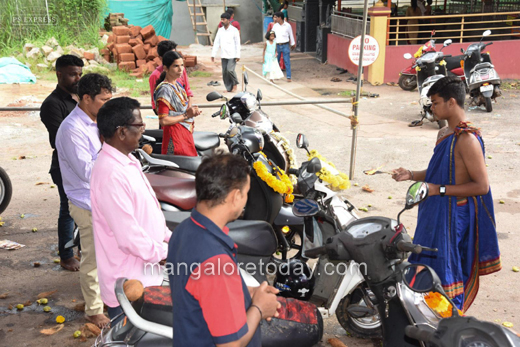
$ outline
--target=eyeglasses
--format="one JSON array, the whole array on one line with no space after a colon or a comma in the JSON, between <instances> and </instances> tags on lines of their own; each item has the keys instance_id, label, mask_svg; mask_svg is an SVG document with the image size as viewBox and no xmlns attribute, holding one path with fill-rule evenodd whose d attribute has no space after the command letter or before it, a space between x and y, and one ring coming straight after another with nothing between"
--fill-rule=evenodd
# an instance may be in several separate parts
<instances>
[{"instance_id":1,"label":"eyeglasses","mask_svg":"<svg viewBox=\"0 0 520 347\"><path fill-rule=\"evenodd\" d=\"M124 126L128 127L131 126L138 127L140 131L141 130L144 130L146 126L146 123L142 122L144 123L142 123L126 124L121 126L117 126L116 129L121 127Z\"/></svg>"}]
</instances>

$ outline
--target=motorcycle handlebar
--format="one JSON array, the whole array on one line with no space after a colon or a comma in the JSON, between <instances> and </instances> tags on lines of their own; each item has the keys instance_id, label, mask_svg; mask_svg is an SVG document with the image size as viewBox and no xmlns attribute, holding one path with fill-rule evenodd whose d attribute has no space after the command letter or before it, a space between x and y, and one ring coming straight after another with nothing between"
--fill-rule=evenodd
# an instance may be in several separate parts
<instances>
[{"instance_id":1,"label":"motorcycle handlebar","mask_svg":"<svg viewBox=\"0 0 520 347\"><path fill-rule=\"evenodd\" d=\"M444 58L448 58L453 56L452 55L444 55Z\"/></svg>"},{"instance_id":2,"label":"motorcycle handlebar","mask_svg":"<svg viewBox=\"0 0 520 347\"><path fill-rule=\"evenodd\" d=\"M415 254L420 254L422 251L422 247L419 245L418 245L408 242L402 240L398 242L396 246L399 251L407 252L411 252Z\"/></svg>"},{"instance_id":3,"label":"motorcycle handlebar","mask_svg":"<svg viewBox=\"0 0 520 347\"><path fill-rule=\"evenodd\" d=\"M429 342L432 336L433 336L433 332L413 326L408 326L406 327L405 328L405 335L411 338L416 340L425 342Z\"/></svg>"},{"instance_id":4,"label":"motorcycle handlebar","mask_svg":"<svg viewBox=\"0 0 520 347\"><path fill-rule=\"evenodd\" d=\"M305 251L304 253L305 257L314 258L320 257L319 256L327 253L326 246L321 246L319 247L313 248Z\"/></svg>"},{"instance_id":5,"label":"motorcycle handlebar","mask_svg":"<svg viewBox=\"0 0 520 347\"><path fill-rule=\"evenodd\" d=\"M220 115L220 111L215 112L214 115L213 113L211 117L214 118Z\"/></svg>"},{"instance_id":6,"label":"motorcycle handlebar","mask_svg":"<svg viewBox=\"0 0 520 347\"><path fill-rule=\"evenodd\" d=\"M401 240L396 245L397 249L400 251L407 252L411 252L415 254L419 254L424 250L434 252L438 252L438 248L432 248L426 247Z\"/></svg>"}]
</instances>

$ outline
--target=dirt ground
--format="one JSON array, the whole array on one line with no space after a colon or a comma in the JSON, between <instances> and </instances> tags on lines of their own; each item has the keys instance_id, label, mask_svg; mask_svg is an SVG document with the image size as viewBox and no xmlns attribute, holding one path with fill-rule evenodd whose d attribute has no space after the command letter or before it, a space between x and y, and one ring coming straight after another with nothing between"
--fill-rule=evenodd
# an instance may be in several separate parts
<instances>
[{"instance_id":1,"label":"dirt ground","mask_svg":"<svg viewBox=\"0 0 520 347\"><path fill-rule=\"evenodd\" d=\"M0 164L10 175L14 189L12 201L1 217L5 224L0 229L0 239L7 239L24 244L24 248L12 251L0 250L0 294L7 293L7 298L0 300L0 344L4 346L86 346L93 344L93 339L82 342L71 335L85 323L81 310L75 310L82 300L77 273L64 272L54 261L57 257L57 220L59 199L48 172L52 152L48 142L48 133L40 121L38 112L0 112ZM395 218L402 207L408 183L396 183L387 175L365 176L362 171L383 165L388 170L402 166L416 170L425 169L433 151L437 133L437 124L427 122L421 127L411 128L406 125L419 116L418 92L406 92L395 86L365 86L364 90L379 94L377 98L363 98L360 103L360 122L352 188L344 193L357 207L369 207L367 213L359 212L362 217L381 215ZM479 295L468 313L480 319L501 323L505 321L512 322L516 328L520 327L520 296L517 289L520 273L512 272L512 267L520 265L520 257L517 249L520 239L515 220L520 216L519 153L520 149L518 109L520 105L516 90L504 92L491 114L479 109L467 110L468 118L482 129L486 146L488 170L495 203L495 213L504 269L498 273L481 278ZM349 173L352 138L350 121L346 118L310 105L263 107L292 144L298 132L306 133L312 147L337 165L344 172ZM351 74L341 74L334 66L322 65L310 55L294 53L292 57L293 82L279 81L276 85L302 96L312 98L338 98L338 92L355 89L354 83L345 81ZM0 107L24 98L19 104L38 105L55 87L55 81L39 81L33 85L0 85ZM212 90L223 91L223 87L210 87L206 85L210 80L221 80L220 66L209 61L209 48L186 48L181 51L198 55L201 69L212 73L211 77L190 78L196 103L205 104L205 94ZM348 346L372 346L378 343L348 337L334 316L325 322L325 335L320 346L328 346L327 338L336 336ZM250 74L249 90L254 92L261 87L265 101L296 100L290 96ZM257 72L261 72L261 45L243 46L243 56L237 69L243 64ZM228 123L208 117L217 109L206 109L196 122L196 130L224 132ZM34 303L38 293L57 290L49 297L52 313L45 313ZM58 313L66 317L65 328L52 336L43 336L40 329L53 327ZM416 224L416 209L403 214L403 223L412 234ZM157 119L150 118L152 110L144 110L143 115L148 128L157 128ZM327 105L350 115L351 109L348 104ZM8 307L31 302L21 313ZM143 105L150 105L149 95L139 98ZM367 184L374 189L373 193L364 192L360 188ZM295 150L300 163L305 159L303 151ZM341 78L341 82L330 82L332 77ZM42 265L34 268L35 261Z\"/></svg>"}]
</instances>

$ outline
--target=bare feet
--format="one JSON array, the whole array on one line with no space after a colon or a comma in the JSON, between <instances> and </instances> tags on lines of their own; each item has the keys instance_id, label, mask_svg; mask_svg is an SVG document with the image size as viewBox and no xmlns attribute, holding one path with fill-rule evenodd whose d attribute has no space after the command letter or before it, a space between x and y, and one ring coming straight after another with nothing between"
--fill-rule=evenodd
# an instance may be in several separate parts
<instances>
[{"instance_id":1,"label":"bare feet","mask_svg":"<svg viewBox=\"0 0 520 347\"><path fill-rule=\"evenodd\" d=\"M274 80L272 79L269 81L274 84Z\"/></svg>"},{"instance_id":2,"label":"bare feet","mask_svg":"<svg viewBox=\"0 0 520 347\"><path fill-rule=\"evenodd\" d=\"M237 85L234 85L231 91L233 93L237 91Z\"/></svg>"},{"instance_id":3,"label":"bare feet","mask_svg":"<svg viewBox=\"0 0 520 347\"><path fill-rule=\"evenodd\" d=\"M291 82L293 81L289 78L288 77L287 82Z\"/></svg>"},{"instance_id":4,"label":"bare feet","mask_svg":"<svg viewBox=\"0 0 520 347\"><path fill-rule=\"evenodd\" d=\"M64 260L60 260L60 264L63 269L70 271L79 271L80 265L80 263L75 257L71 257L71 258Z\"/></svg>"},{"instance_id":5,"label":"bare feet","mask_svg":"<svg viewBox=\"0 0 520 347\"><path fill-rule=\"evenodd\" d=\"M100 328L102 328L110 324L110 319L103 314L96 314L98 315L93 315L91 316L85 315L85 319L94 324Z\"/></svg>"}]
</instances>

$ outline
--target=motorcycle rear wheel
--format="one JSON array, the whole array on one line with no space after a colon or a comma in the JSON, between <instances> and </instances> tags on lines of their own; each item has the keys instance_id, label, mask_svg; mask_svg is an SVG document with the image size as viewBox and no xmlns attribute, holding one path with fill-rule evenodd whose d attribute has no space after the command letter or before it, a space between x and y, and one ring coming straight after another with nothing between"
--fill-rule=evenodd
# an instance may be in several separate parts
<instances>
[{"instance_id":1,"label":"motorcycle rear wheel","mask_svg":"<svg viewBox=\"0 0 520 347\"><path fill-rule=\"evenodd\" d=\"M340 302L336 312L336 316L341 326L353 337L367 339L382 338L382 332L379 314L373 316L361 318L352 318L349 314L347 310L349 306L354 304L368 306L364 299L363 291L366 291L366 285L361 282L352 292L352 293L344 297Z\"/></svg>"},{"instance_id":2,"label":"motorcycle rear wheel","mask_svg":"<svg viewBox=\"0 0 520 347\"><path fill-rule=\"evenodd\" d=\"M12 185L8 175L7 174L4 169L0 168L0 214L6 209L10 202L12 195Z\"/></svg>"},{"instance_id":3,"label":"motorcycle rear wheel","mask_svg":"<svg viewBox=\"0 0 520 347\"><path fill-rule=\"evenodd\" d=\"M398 83L401 88L406 91L410 91L414 90L417 86L417 77L414 75L406 75L402 74L399 79Z\"/></svg>"},{"instance_id":4,"label":"motorcycle rear wheel","mask_svg":"<svg viewBox=\"0 0 520 347\"><path fill-rule=\"evenodd\" d=\"M492 102L491 98L487 97L485 99L485 103L486 111L488 112L492 112L493 106L492 107Z\"/></svg>"}]
</instances>

